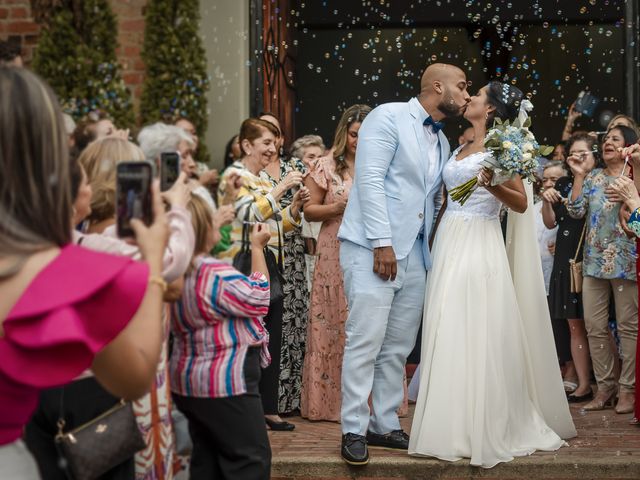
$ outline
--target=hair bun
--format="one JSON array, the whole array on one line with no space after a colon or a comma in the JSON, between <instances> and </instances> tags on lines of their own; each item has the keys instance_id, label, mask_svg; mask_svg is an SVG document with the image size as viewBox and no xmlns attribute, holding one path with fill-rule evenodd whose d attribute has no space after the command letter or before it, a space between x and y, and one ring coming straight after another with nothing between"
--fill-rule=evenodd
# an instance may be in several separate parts
<instances>
[{"instance_id":1,"label":"hair bun","mask_svg":"<svg viewBox=\"0 0 640 480\"><path fill-rule=\"evenodd\" d=\"M513 121L518 115L520 105L524 97L523 92L518 88L509 84L497 81L491 81L488 85L488 89L487 96L489 104L495 107L495 111L494 118L499 118L504 121L508 120Z\"/></svg>"}]
</instances>

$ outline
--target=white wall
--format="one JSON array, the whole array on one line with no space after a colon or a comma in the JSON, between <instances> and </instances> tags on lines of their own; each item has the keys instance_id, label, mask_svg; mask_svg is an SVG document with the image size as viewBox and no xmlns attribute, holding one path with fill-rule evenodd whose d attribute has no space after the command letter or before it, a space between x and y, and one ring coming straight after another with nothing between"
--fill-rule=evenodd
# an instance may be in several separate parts
<instances>
[{"instance_id":1,"label":"white wall","mask_svg":"<svg viewBox=\"0 0 640 480\"><path fill-rule=\"evenodd\" d=\"M207 131L204 135L211 157L211 166L218 168L222 167L225 144L239 129L241 122L249 116L249 88L250 69L248 65L249 59L249 0L200 0L201 20L200 28L208 60L208 73L211 79L211 86L208 96L209 123Z\"/></svg>"}]
</instances>

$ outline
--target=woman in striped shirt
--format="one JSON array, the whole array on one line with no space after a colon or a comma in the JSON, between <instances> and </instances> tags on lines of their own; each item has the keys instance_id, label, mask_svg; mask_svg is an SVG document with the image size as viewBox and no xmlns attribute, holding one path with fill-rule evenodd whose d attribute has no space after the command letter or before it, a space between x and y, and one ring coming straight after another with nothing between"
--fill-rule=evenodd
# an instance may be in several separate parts
<instances>
[{"instance_id":1,"label":"woman in striped shirt","mask_svg":"<svg viewBox=\"0 0 640 480\"><path fill-rule=\"evenodd\" d=\"M196 238L194 258L185 278L182 299L173 305L171 325L174 341L170 364L171 387L176 405L188 419L193 446L189 478L196 479L233 478L270 479L271 454L259 391L260 368L269 365L268 336L261 319L268 311L270 294L267 268L263 251L270 238L269 226L256 223L251 236L252 275L247 277L229 265L213 258L207 254L219 240L219 234L212 224L210 207L199 197L193 195L189 207Z\"/></svg>"}]
</instances>

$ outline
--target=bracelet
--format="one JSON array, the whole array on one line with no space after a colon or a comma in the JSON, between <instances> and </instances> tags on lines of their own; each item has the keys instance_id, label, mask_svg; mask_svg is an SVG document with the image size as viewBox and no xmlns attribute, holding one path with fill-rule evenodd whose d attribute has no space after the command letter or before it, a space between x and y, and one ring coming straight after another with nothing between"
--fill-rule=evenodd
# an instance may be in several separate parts
<instances>
[{"instance_id":1,"label":"bracelet","mask_svg":"<svg viewBox=\"0 0 640 480\"><path fill-rule=\"evenodd\" d=\"M162 277L158 276L150 276L148 282L150 284L155 284L161 287L163 293L167 292L167 283Z\"/></svg>"}]
</instances>

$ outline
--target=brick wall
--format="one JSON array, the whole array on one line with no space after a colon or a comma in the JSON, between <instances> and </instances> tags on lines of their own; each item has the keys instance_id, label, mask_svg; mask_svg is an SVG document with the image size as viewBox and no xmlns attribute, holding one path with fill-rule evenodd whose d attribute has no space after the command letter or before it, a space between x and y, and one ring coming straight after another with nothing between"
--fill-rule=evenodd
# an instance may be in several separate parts
<instances>
[{"instance_id":1,"label":"brick wall","mask_svg":"<svg viewBox=\"0 0 640 480\"><path fill-rule=\"evenodd\" d=\"M144 79L145 67L140 57L140 53L143 45L145 20L144 19L144 10L147 0L108 0L118 19L118 41L119 47L116 52L122 68L123 79L134 95L134 103L137 109L142 89L142 83Z\"/></svg>"},{"instance_id":2,"label":"brick wall","mask_svg":"<svg viewBox=\"0 0 640 480\"><path fill-rule=\"evenodd\" d=\"M31 60L34 48L37 42L40 26L35 23L31 14L30 0L0 0L0 39L18 42L22 45L24 58L28 62Z\"/></svg>"},{"instance_id":3,"label":"brick wall","mask_svg":"<svg viewBox=\"0 0 640 480\"><path fill-rule=\"evenodd\" d=\"M147 0L108 0L118 19L118 43L117 56L122 68L123 80L132 91L135 105L139 103L144 76L145 68L140 56L144 35L144 10ZM25 62L28 66L32 58L34 49L37 43L40 26L34 21L31 11L30 0L0 0L0 39L13 41L21 43Z\"/></svg>"}]
</instances>

